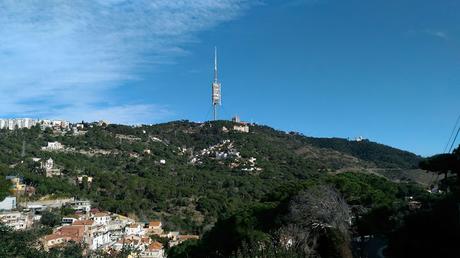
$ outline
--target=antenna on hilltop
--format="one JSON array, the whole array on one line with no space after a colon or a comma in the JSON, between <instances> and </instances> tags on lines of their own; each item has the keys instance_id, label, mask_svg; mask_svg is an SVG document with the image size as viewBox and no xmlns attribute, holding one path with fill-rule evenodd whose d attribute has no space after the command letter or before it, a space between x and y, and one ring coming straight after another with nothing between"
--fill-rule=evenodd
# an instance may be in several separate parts
<instances>
[{"instance_id":1,"label":"antenna on hilltop","mask_svg":"<svg viewBox=\"0 0 460 258\"><path fill-rule=\"evenodd\" d=\"M218 80L218 68L217 51L217 47L215 47L214 60L214 80L212 84L212 96L213 116L213 120L216 121L217 119L217 112L218 106L221 106L221 85Z\"/></svg>"}]
</instances>

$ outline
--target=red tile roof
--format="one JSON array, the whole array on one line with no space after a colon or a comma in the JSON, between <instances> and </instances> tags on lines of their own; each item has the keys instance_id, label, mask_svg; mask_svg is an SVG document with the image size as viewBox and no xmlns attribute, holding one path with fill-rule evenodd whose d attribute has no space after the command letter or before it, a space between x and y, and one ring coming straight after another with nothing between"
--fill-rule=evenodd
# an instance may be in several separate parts
<instances>
[{"instance_id":1,"label":"red tile roof","mask_svg":"<svg viewBox=\"0 0 460 258\"><path fill-rule=\"evenodd\" d=\"M75 221L72 225L83 225L87 226L89 225L93 225L94 221L92 220L79 220Z\"/></svg>"},{"instance_id":2,"label":"red tile roof","mask_svg":"<svg viewBox=\"0 0 460 258\"><path fill-rule=\"evenodd\" d=\"M44 236L44 239L47 241L49 241L61 238L65 238L66 237L60 234L51 234L49 235Z\"/></svg>"},{"instance_id":3,"label":"red tile roof","mask_svg":"<svg viewBox=\"0 0 460 258\"><path fill-rule=\"evenodd\" d=\"M148 250L151 251L158 251L162 249L163 247L164 246L160 243L155 241L154 243L153 241L153 243L149 245Z\"/></svg>"},{"instance_id":4,"label":"red tile roof","mask_svg":"<svg viewBox=\"0 0 460 258\"><path fill-rule=\"evenodd\" d=\"M102 217L109 216L109 214L105 212L96 212L95 214L94 212L94 217Z\"/></svg>"},{"instance_id":5,"label":"red tile roof","mask_svg":"<svg viewBox=\"0 0 460 258\"><path fill-rule=\"evenodd\" d=\"M154 221L150 221L149 223L149 227L157 227L161 226L161 221L156 220Z\"/></svg>"}]
</instances>

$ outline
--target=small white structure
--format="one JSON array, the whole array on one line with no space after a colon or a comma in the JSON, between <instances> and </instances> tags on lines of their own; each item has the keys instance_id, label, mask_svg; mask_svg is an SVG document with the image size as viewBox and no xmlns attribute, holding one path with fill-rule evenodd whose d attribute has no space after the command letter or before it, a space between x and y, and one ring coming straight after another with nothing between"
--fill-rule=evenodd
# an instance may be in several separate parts
<instances>
[{"instance_id":1,"label":"small white structure","mask_svg":"<svg viewBox=\"0 0 460 258\"><path fill-rule=\"evenodd\" d=\"M164 258L164 251L163 246L161 243L157 242L153 242L142 252L140 253L140 257L143 258Z\"/></svg>"},{"instance_id":2,"label":"small white structure","mask_svg":"<svg viewBox=\"0 0 460 258\"><path fill-rule=\"evenodd\" d=\"M237 123L241 123L241 120L239 116L236 116L232 118L232 122Z\"/></svg>"},{"instance_id":3,"label":"small white structure","mask_svg":"<svg viewBox=\"0 0 460 258\"><path fill-rule=\"evenodd\" d=\"M166 164L166 160L162 159L160 160L160 164L164 164L162 165Z\"/></svg>"},{"instance_id":4,"label":"small white structure","mask_svg":"<svg viewBox=\"0 0 460 258\"><path fill-rule=\"evenodd\" d=\"M143 229L139 224L135 223L128 225L125 230L126 235L132 235L141 236L145 233Z\"/></svg>"},{"instance_id":5,"label":"small white structure","mask_svg":"<svg viewBox=\"0 0 460 258\"><path fill-rule=\"evenodd\" d=\"M249 133L250 130L248 125L246 124L237 124L239 125L234 125L233 128L234 131L244 133Z\"/></svg>"},{"instance_id":6,"label":"small white structure","mask_svg":"<svg viewBox=\"0 0 460 258\"><path fill-rule=\"evenodd\" d=\"M0 203L0 211L10 211L16 209L17 201L16 202L16 197L7 197L1 202Z\"/></svg>"},{"instance_id":7,"label":"small white structure","mask_svg":"<svg viewBox=\"0 0 460 258\"><path fill-rule=\"evenodd\" d=\"M75 210L78 211L82 211L88 213L91 209L91 205L90 201L73 201L68 204Z\"/></svg>"},{"instance_id":8,"label":"small white structure","mask_svg":"<svg viewBox=\"0 0 460 258\"><path fill-rule=\"evenodd\" d=\"M41 165L41 169L42 167L45 171L46 177L60 176L61 174L61 173L60 169L54 168L54 162L52 158L49 158L46 162L42 162Z\"/></svg>"},{"instance_id":9,"label":"small white structure","mask_svg":"<svg viewBox=\"0 0 460 258\"><path fill-rule=\"evenodd\" d=\"M88 184L91 184L93 181L93 177L85 175L81 175L83 176L77 176L77 181L80 185L81 184L83 183L85 178L86 178Z\"/></svg>"},{"instance_id":10,"label":"small white structure","mask_svg":"<svg viewBox=\"0 0 460 258\"><path fill-rule=\"evenodd\" d=\"M96 224L101 225L108 225L111 220L111 215L105 212L98 212L94 214L93 214L92 218L95 222Z\"/></svg>"},{"instance_id":11,"label":"small white structure","mask_svg":"<svg viewBox=\"0 0 460 258\"><path fill-rule=\"evenodd\" d=\"M91 248L92 250L96 250L101 247L109 244L112 242L111 239L110 233L107 231L98 231L93 233L92 243L91 244Z\"/></svg>"},{"instance_id":12,"label":"small white structure","mask_svg":"<svg viewBox=\"0 0 460 258\"><path fill-rule=\"evenodd\" d=\"M49 150L47 151L60 150L64 148L64 146L62 144L56 141L54 142L48 142L47 145L48 146L42 147L42 150Z\"/></svg>"},{"instance_id":13,"label":"small white structure","mask_svg":"<svg viewBox=\"0 0 460 258\"><path fill-rule=\"evenodd\" d=\"M110 124L110 122L106 120L99 120L97 123L98 126L106 126Z\"/></svg>"}]
</instances>

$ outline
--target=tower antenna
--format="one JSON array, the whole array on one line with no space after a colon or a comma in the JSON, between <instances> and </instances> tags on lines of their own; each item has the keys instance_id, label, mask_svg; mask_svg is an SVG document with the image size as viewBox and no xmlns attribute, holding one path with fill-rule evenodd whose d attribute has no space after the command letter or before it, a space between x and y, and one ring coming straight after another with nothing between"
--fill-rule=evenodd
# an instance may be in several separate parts
<instances>
[{"instance_id":1,"label":"tower antenna","mask_svg":"<svg viewBox=\"0 0 460 258\"><path fill-rule=\"evenodd\" d=\"M221 106L221 85L218 80L218 74L217 51L217 47L215 47L214 56L214 80L212 84L212 95L213 115L213 120L216 121L217 119L217 112L218 106Z\"/></svg>"},{"instance_id":2,"label":"tower antenna","mask_svg":"<svg viewBox=\"0 0 460 258\"><path fill-rule=\"evenodd\" d=\"M215 47L214 60L214 83L217 83L218 81L218 73L217 58L217 47Z\"/></svg>"}]
</instances>

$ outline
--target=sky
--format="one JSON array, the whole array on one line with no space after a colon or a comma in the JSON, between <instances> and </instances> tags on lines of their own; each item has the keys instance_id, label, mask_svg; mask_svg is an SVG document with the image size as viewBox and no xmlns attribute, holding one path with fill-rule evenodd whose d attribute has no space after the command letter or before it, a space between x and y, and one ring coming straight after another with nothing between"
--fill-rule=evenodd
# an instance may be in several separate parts
<instances>
[{"instance_id":1,"label":"sky","mask_svg":"<svg viewBox=\"0 0 460 258\"><path fill-rule=\"evenodd\" d=\"M178 0L0 0L0 117L23 117L94 121L103 119L124 124L158 123L182 119L201 121L211 120L211 90L214 46L219 50L219 78L222 84L223 103L218 116L226 120L237 114L245 121L268 125L280 130L300 132L309 136L354 138L359 136L425 156L443 152L460 110L460 2L454 0Z\"/></svg>"}]
</instances>

